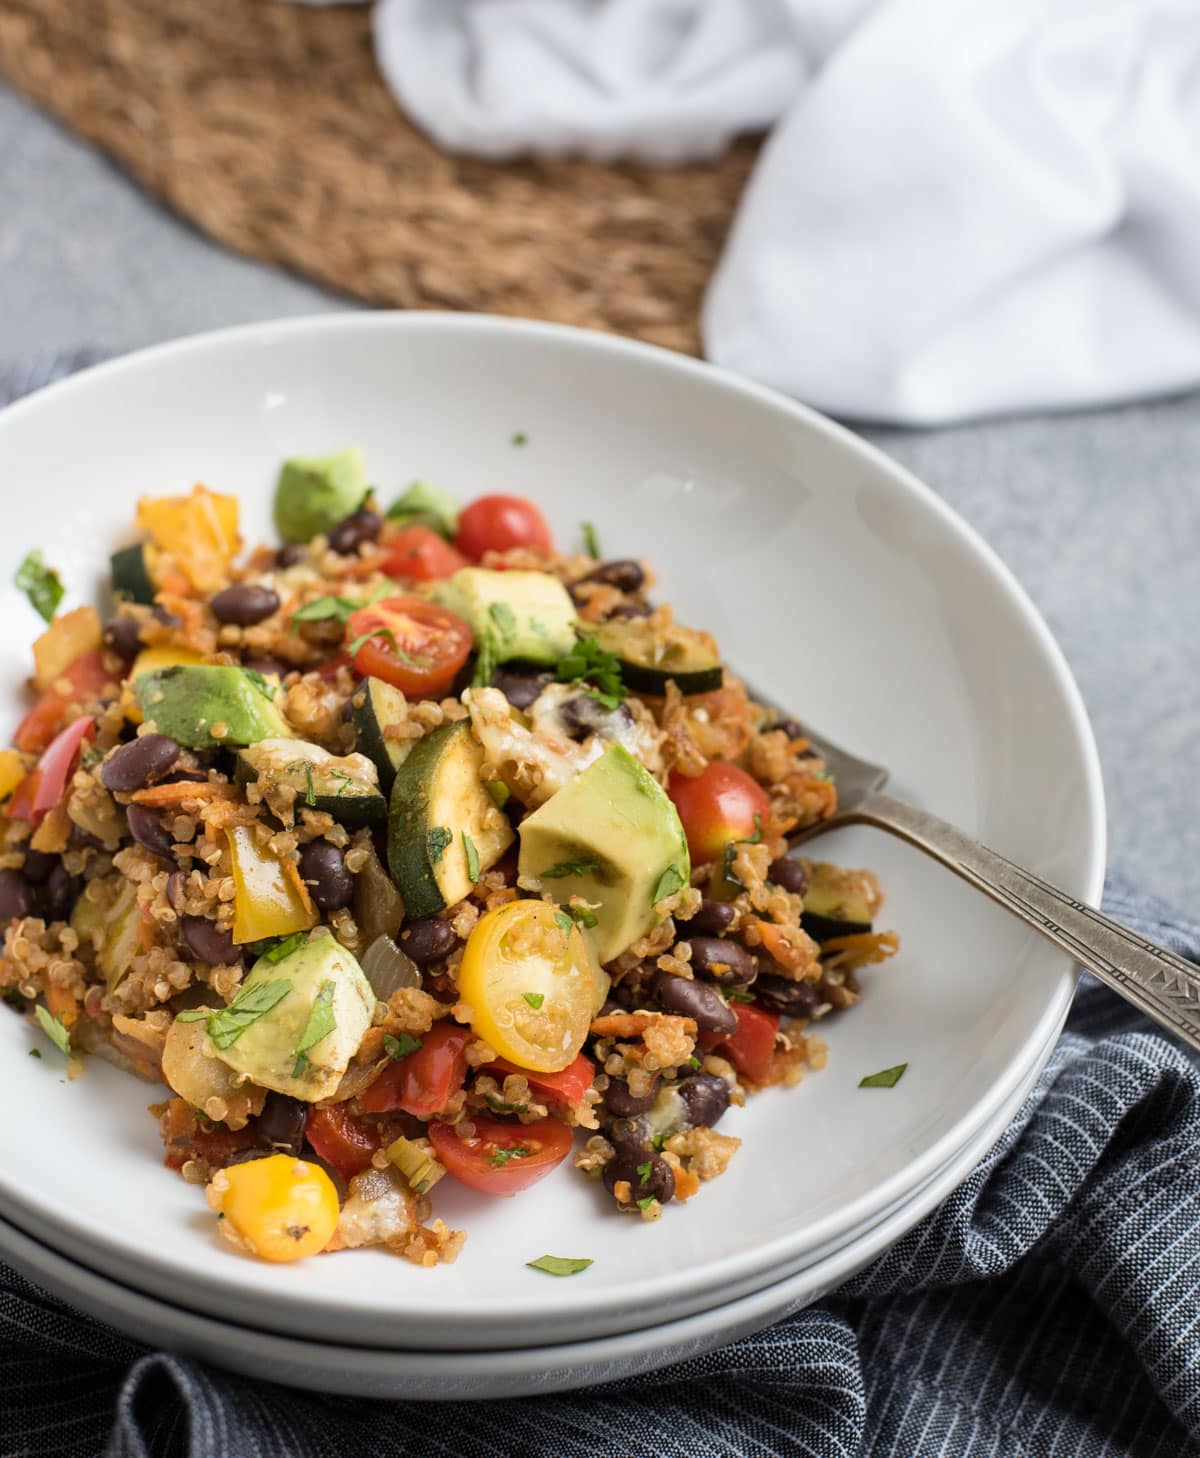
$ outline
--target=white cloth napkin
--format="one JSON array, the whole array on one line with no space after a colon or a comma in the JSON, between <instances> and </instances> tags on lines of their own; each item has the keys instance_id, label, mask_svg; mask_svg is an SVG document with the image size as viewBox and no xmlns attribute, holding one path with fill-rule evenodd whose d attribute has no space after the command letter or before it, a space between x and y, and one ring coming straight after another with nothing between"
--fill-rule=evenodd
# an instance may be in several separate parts
<instances>
[{"instance_id":1,"label":"white cloth napkin","mask_svg":"<svg viewBox=\"0 0 1200 1458\"><path fill-rule=\"evenodd\" d=\"M927 425L1006 411L1098 404L1180 389L1200 383L1200 0L379 0L374 19L378 63L403 108L444 147L487 157L571 152L671 164L712 156L741 132L776 124L741 206L703 310L708 357L841 416Z\"/></svg>"}]
</instances>

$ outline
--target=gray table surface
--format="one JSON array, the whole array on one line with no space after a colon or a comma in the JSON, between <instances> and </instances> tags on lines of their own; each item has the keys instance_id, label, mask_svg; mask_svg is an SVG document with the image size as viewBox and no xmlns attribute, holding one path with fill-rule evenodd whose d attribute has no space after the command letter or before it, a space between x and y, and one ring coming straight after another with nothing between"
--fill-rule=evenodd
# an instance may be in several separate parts
<instances>
[{"instance_id":1,"label":"gray table surface","mask_svg":"<svg viewBox=\"0 0 1200 1458\"><path fill-rule=\"evenodd\" d=\"M930 432L879 430L866 432L945 496L999 550L1034 598L1063 646L1079 681L1098 736L1110 809L1110 863L1183 908L1200 908L1200 395L1108 412L1025 419ZM120 350L207 328L271 317L345 309L347 302L294 278L227 252L158 206L102 158L0 85L0 352L11 355L97 345Z\"/></svg>"}]
</instances>

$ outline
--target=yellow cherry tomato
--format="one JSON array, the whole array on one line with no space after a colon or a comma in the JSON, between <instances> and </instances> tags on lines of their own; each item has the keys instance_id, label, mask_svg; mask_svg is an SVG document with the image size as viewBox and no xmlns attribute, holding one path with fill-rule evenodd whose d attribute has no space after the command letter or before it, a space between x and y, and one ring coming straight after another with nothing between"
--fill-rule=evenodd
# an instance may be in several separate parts
<instances>
[{"instance_id":1,"label":"yellow cherry tomato","mask_svg":"<svg viewBox=\"0 0 1200 1458\"><path fill-rule=\"evenodd\" d=\"M209 1205L228 1221L233 1239L242 1241L260 1258L273 1262L290 1262L313 1254L325 1248L337 1225L339 1214L338 1194L329 1176L319 1165L286 1154L277 1154L230 1166L216 1174L205 1192Z\"/></svg>"},{"instance_id":2,"label":"yellow cherry tomato","mask_svg":"<svg viewBox=\"0 0 1200 1458\"><path fill-rule=\"evenodd\" d=\"M542 1072L560 1071L573 1062L585 1040L593 1014L598 970L586 941L570 917L555 905L535 900L517 900L488 913L477 922L468 939L459 975L460 997L472 1008L472 1027L499 1055L524 1068Z\"/></svg>"}]
</instances>

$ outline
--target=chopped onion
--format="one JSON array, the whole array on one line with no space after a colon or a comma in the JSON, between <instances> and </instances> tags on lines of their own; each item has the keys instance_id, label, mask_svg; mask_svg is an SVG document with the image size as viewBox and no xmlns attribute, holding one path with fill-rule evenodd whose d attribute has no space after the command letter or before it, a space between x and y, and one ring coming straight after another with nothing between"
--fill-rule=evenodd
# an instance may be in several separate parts
<instances>
[{"instance_id":1,"label":"chopped onion","mask_svg":"<svg viewBox=\"0 0 1200 1458\"><path fill-rule=\"evenodd\" d=\"M420 987L421 975L417 966L397 945L389 935L381 934L371 944L361 960L361 965L378 999L385 1003L397 989Z\"/></svg>"}]
</instances>

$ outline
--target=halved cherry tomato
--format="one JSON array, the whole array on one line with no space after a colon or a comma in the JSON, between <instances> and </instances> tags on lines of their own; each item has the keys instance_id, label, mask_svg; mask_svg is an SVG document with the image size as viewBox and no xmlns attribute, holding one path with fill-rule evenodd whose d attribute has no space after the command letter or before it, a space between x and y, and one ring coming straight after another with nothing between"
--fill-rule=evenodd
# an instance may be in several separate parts
<instances>
[{"instance_id":1,"label":"halved cherry tomato","mask_svg":"<svg viewBox=\"0 0 1200 1458\"><path fill-rule=\"evenodd\" d=\"M675 772L670 775L667 792L675 805L685 832L693 865L716 860L729 842L754 838L770 817L771 805L765 791L750 775L731 763L713 759L700 775L692 777Z\"/></svg>"},{"instance_id":2,"label":"halved cherry tomato","mask_svg":"<svg viewBox=\"0 0 1200 1458\"><path fill-rule=\"evenodd\" d=\"M734 1004L732 1008L738 1022L738 1031L716 1044L738 1071L757 1083L766 1083L770 1075L776 1036L780 1025L779 1015L751 1004Z\"/></svg>"},{"instance_id":3,"label":"halved cherry tomato","mask_svg":"<svg viewBox=\"0 0 1200 1458\"><path fill-rule=\"evenodd\" d=\"M307 1139L319 1157L331 1166L347 1181L370 1165L372 1156L381 1146L381 1134L375 1125L354 1117L343 1104L310 1107L305 1131Z\"/></svg>"},{"instance_id":4,"label":"halved cherry tomato","mask_svg":"<svg viewBox=\"0 0 1200 1458\"><path fill-rule=\"evenodd\" d=\"M419 581L429 581L446 578L467 565L467 559L436 532L424 525L414 524L405 527L384 527L377 544L385 554L378 568L388 576Z\"/></svg>"},{"instance_id":5,"label":"halved cherry tomato","mask_svg":"<svg viewBox=\"0 0 1200 1458\"><path fill-rule=\"evenodd\" d=\"M49 810L60 802L84 741L94 733L95 721L91 715L78 718L60 732L44 752L38 766L37 784L33 795L30 818L33 823L40 821Z\"/></svg>"},{"instance_id":6,"label":"halved cherry tomato","mask_svg":"<svg viewBox=\"0 0 1200 1458\"><path fill-rule=\"evenodd\" d=\"M447 1019L436 1023L421 1039L421 1048L393 1062L367 1087L360 1097L361 1108L370 1112L388 1112L400 1109L422 1118L428 1118L442 1111L464 1083L467 1068L465 1050L471 1036L471 1029Z\"/></svg>"},{"instance_id":7,"label":"halved cherry tomato","mask_svg":"<svg viewBox=\"0 0 1200 1458\"><path fill-rule=\"evenodd\" d=\"M42 695L20 724L14 737L14 744L21 750L39 752L46 749L58 731L69 705L99 694L114 681L112 675L105 669L101 654L90 650L77 658L62 676L71 685L71 692L63 694L53 689Z\"/></svg>"},{"instance_id":8,"label":"halved cherry tomato","mask_svg":"<svg viewBox=\"0 0 1200 1458\"><path fill-rule=\"evenodd\" d=\"M526 1124L504 1122L475 1115L471 1120L475 1131L471 1139L460 1139L453 1125L442 1123L429 1124L428 1133L438 1158L450 1174L472 1189L491 1195L510 1196L529 1187L547 1175L569 1155L573 1142L572 1131L557 1119L549 1118Z\"/></svg>"},{"instance_id":9,"label":"halved cherry tomato","mask_svg":"<svg viewBox=\"0 0 1200 1458\"><path fill-rule=\"evenodd\" d=\"M461 511L455 544L460 552L473 561L480 561L487 550L505 551L517 547L529 547L547 556L553 549L553 541L549 526L538 507L526 498L501 494L490 494L476 499Z\"/></svg>"},{"instance_id":10,"label":"halved cherry tomato","mask_svg":"<svg viewBox=\"0 0 1200 1458\"><path fill-rule=\"evenodd\" d=\"M356 672L380 678L413 697L437 698L447 692L471 651L472 635L469 625L458 615L441 606L415 596L395 596L356 610L348 620L347 636Z\"/></svg>"},{"instance_id":11,"label":"halved cherry tomato","mask_svg":"<svg viewBox=\"0 0 1200 1458\"><path fill-rule=\"evenodd\" d=\"M493 1075L502 1086L506 1076L515 1074L525 1078L533 1091L544 1101L561 1106L577 1106L591 1086L595 1075L594 1064L582 1053L562 1071L550 1073L533 1071L519 1066L502 1057L482 1067L479 1071Z\"/></svg>"}]
</instances>

